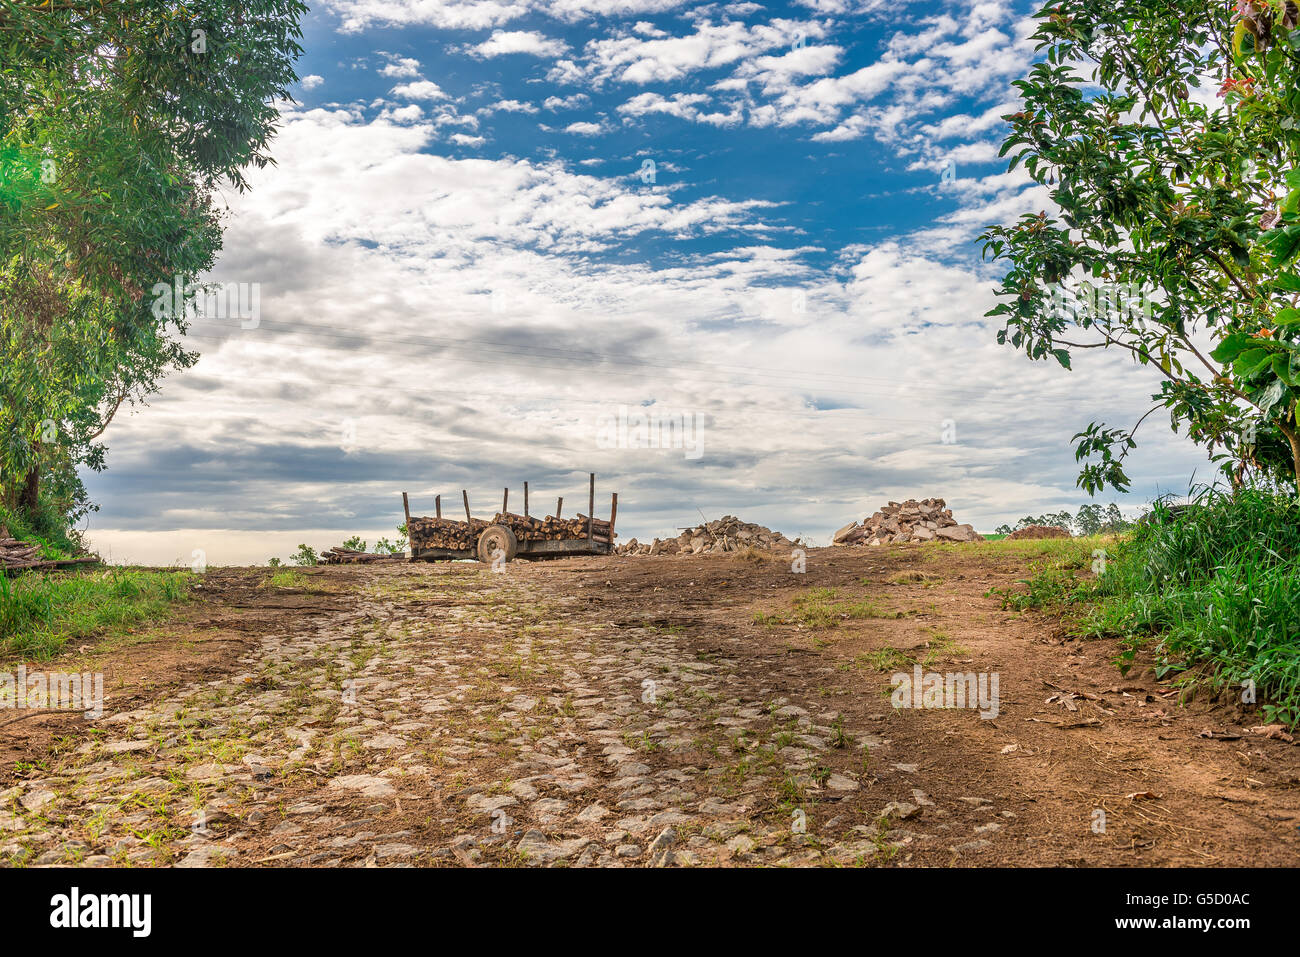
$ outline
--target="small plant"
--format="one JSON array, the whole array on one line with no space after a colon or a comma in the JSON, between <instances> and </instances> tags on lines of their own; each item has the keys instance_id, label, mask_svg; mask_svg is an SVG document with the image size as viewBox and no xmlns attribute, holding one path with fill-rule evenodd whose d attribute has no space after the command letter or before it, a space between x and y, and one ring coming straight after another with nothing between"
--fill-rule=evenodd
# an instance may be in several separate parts
<instances>
[{"instance_id":1,"label":"small plant","mask_svg":"<svg viewBox=\"0 0 1300 957\"><path fill-rule=\"evenodd\" d=\"M315 566L318 562L318 556L316 551L305 544L299 544L297 552L290 556L289 560L292 564L300 566Z\"/></svg>"},{"instance_id":2,"label":"small plant","mask_svg":"<svg viewBox=\"0 0 1300 957\"><path fill-rule=\"evenodd\" d=\"M844 716L838 713L831 726L831 734L829 739L829 743L832 748L838 749L842 749L848 746L850 740L844 729Z\"/></svg>"},{"instance_id":3,"label":"small plant","mask_svg":"<svg viewBox=\"0 0 1300 957\"><path fill-rule=\"evenodd\" d=\"M270 576L264 583L267 587L278 588L301 588L308 584L308 579L300 573L290 570L284 570Z\"/></svg>"}]
</instances>

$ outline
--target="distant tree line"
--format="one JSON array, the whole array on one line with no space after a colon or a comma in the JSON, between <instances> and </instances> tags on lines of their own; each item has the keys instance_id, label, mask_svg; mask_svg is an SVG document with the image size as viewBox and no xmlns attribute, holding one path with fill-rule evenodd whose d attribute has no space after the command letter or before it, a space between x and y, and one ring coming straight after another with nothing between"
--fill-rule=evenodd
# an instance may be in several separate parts
<instances>
[{"instance_id":1,"label":"distant tree line","mask_svg":"<svg viewBox=\"0 0 1300 957\"><path fill-rule=\"evenodd\" d=\"M1059 526L1077 536L1117 533L1132 528L1135 523L1124 518L1118 506L1114 503L1104 506L1098 503L1084 504L1073 517L1068 510L1036 516L1027 516L1021 519L1013 526L1004 524L995 529L995 534L1008 534L1028 526Z\"/></svg>"}]
</instances>

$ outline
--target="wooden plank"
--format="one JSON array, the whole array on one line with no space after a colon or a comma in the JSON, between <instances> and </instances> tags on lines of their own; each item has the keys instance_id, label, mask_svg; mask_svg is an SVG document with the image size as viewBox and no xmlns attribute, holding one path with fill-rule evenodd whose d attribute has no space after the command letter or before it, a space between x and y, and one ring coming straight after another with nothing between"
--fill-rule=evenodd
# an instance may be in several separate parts
<instances>
[{"instance_id":1,"label":"wooden plank","mask_svg":"<svg viewBox=\"0 0 1300 957\"><path fill-rule=\"evenodd\" d=\"M463 495L466 518L467 522L472 520L470 510L467 491L463 489Z\"/></svg>"},{"instance_id":2,"label":"wooden plank","mask_svg":"<svg viewBox=\"0 0 1300 957\"><path fill-rule=\"evenodd\" d=\"M595 478L595 474L590 472L588 526L588 539L591 540L594 536L594 500Z\"/></svg>"}]
</instances>

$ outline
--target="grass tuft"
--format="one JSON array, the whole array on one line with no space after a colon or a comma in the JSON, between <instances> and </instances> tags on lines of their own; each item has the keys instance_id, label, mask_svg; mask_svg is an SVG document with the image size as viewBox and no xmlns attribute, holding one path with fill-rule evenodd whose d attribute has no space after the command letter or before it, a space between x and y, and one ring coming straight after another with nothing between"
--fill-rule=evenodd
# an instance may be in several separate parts
<instances>
[{"instance_id":1,"label":"grass tuft","mask_svg":"<svg viewBox=\"0 0 1300 957\"><path fill-rule=\"evenodd\" d=\"M1088 559L1039 567L1020 593L1002 593L1004 604L1016 608L1077 605L1078 628L1084 635L1120 637L1124 648L1116 662L1125 673L1143 648L1155 653L1157 676L1182 675L1186 685L1204 684L1215 690L1253 688L1266 720L1300 724L1300 562L1300 502L1269 492L1245 488L1233 494L1206 488L1189 507L1172 511L1158 502L1148 520ZM1076 572L1087 563L1098 574L1082 577Z\"/></svg>"},{"instance_id":2,"label":"grass tuft","mask_svg":"<svg viewBox=\"0 0 1300 957\"><path fill-rule=\"evenodd\" d=\"M118 630L162 616L171 603L186 598L193 575L188 572L148 572L114 567L105 571L42 574L28 573L10 579L0 574L0 654L21 654L46 659L58 653L67 641Z\"/></svg>"}]
</instances>

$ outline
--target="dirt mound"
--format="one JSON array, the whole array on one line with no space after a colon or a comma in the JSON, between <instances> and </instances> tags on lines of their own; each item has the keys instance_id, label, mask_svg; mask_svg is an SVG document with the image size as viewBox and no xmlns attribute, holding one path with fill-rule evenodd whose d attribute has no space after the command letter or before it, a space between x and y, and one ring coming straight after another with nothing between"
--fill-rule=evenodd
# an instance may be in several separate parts
<instances>
[{"instance_id":1,"label":"dirt mound","mask_svg":"<svg viewBox=\"0 0 1300 957\"><path fill-rule=\"evenodd\" d=\"M958 524L942 498L932 498L919 501L912 499L902 503L891 502L860 523L853 523L837 531L833 539L833 545L876 545L900 543L912 541L933 541L968 542L985 540L968 524Z\"/></svg>"},{"instance_id":2,"label":"dirt mound","mask_svg":"<svg viewBox=\"0 0 1300 957\"><path fill-rule=\"evenodd\" d=\"M659 555L716 553L740 551L746 548L779 549L792 548L799 544L780 533L760 525L744 522L734 516L724 516L723 518L684 530L676 538L662 539L657 538L651 543L640 543L634 538L614 550L621 555Z\"/></svg>"},{"instance_id":3,"label":"dirt mound","mask_svg":"<svg viewBox=\"0 0 1300 957\"><path fill-rule=\"evenodd\" d=\"M1066 538L1073 537L1067 530L1059 526L1032 525L1016 530L1007 536L1007 540L1035 539Z\"/></svg>"}]
</instances>

